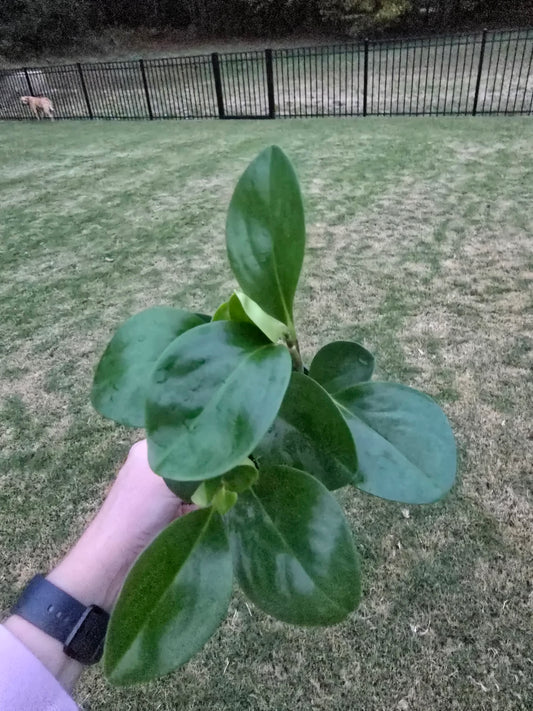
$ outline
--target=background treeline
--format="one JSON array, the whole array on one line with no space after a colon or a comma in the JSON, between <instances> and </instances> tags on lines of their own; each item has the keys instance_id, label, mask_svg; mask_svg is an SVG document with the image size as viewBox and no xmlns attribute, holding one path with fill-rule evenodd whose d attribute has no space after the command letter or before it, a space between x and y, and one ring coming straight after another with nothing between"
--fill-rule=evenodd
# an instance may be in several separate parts
<instances>
[{"instance_id":1,"label":"background treeline","mask_svg":"<svg viewBox=\"0 0 533 711\"><path fill-rule=\"evenodd\" d=\"M521 26L533 24L533 0L0 0L0 55L10 59L50 52L57 53L116 29L145 29L154 32L184 31L189 38L276 37L294 35L316 35L375 36L387 33L398 34L491 26Z\"/></svg>"}]
</instances>

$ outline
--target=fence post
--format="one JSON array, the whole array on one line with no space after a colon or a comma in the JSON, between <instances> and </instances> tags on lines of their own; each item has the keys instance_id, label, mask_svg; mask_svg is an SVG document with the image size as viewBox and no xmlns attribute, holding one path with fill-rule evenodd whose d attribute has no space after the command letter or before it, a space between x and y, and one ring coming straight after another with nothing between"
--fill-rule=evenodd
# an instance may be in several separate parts
<instances>
[{"instance_id":1,"label":"fence post","mask_svg":"<svg viewBox=\"0 0 533 711\"><path fill-rule=\"evenodd\" d=\"M365 38L364 45L364 72L363 95L363 116L367 116L367 106L368 84L368 60L369 40Z\"/></svg>"},{"instance_id":2,"label":"fence post","mask_svg":"<svg viewBox=\"0 0 533 711\"><path fill-rule=\"evenodd\" d=\"M219 118L224 120L225 114L223 92L220 69L219 56L217 52L213 52L211 56L215 87L217 99Z\"/></svg>"},{"instance_id":3,"label":"fence post","mask_svg":"<svg viewBox=\"0 0 533 711\"><path fill-rule=\"evenodd\" d=\"M77 63L77 66L81 85L87 108L89 118L93 120L93 115L92 108L90 104L89 96L85 82L84 76L83 75L81 63Z\"/></svg>"},{"instance_id":4,"label":"fence post","mask_svg":"<svg viewBox=\"0 0 533 711\"><path fill-rule=\"evenodd\" d=\"M141 58L139 62L141 73L145 94L148 111L150 121L153 120L153 113L150 99L148 86L143 59Z\"/></svg>"},{"instance_id":5,"label":"fence post","mask_svg":"<svg viewBox=\"0 0 533 711\"><path fill-rule=\"evenodd\" d=\"M486 43L487 29L483 29L480 53L480 55L477 76L472 114L474 116L476 115L478 102L482 70Z\"/></svg>"},{"instance_id":6,"label":"fence post","mask_svg":"<svg viewBox=\"0 0 533 711\"><path fill-rule=\"evenodd\" d=\"M270 120L275 118L275 108L274 85L273 73L272 50L267 48L265 51L266 72L269 115Z\"/></svg>"},{"instance_id":7,"label":"fence post","mask_svg":"<svg viewBox=\"0 0 533 711\"><path fill-rule=\"evenodd\" d=\"M34 93L32 85L30 81L30 80L27 68L23 67L25 68L23 70L25 75L29 90L30 95L34 97Z\"/></svg>"}]
</instances>

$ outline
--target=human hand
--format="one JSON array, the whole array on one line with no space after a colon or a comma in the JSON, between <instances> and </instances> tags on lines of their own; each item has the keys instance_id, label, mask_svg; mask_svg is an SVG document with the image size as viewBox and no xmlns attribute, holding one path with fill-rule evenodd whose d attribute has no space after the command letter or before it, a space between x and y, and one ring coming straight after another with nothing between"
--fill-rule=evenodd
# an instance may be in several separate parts
<instances>
[{"instance_id":1,"label":"human hand","mask_svg":"<svg viewBox=\"0 0 533 711\"><path fill-rule=\"evenodd\" d=\"M148 464L147 443L143 440L133 445L102 506L79 540L60 563L46 577L59 588L87 606L95 604L110 612L128 572L137 557L167 524L196 507L184 503L169 490L162 478L152 472ZM17 615L13 615L2 623L14 635L40 660L67 690L71 690L83 669L82 665L64 654L62 643Z\"/></svg>"},{"instance_id":2,"label":"human hand","mask_svg":"<svg viewBox=\"0 0 533 711\"><path fill-rule=\"evenodd\" d=\"M77 543L53 571L47 576L50 581L85 604L96 604L109 611L113 606L127 573L137 557L152 541L158 533L176 518L192 510L194 506L185 504L169 490L162 478L152 472L148 463L146 439L133 445L102 506L94 519Z\"/></svg>"}]
</instances>

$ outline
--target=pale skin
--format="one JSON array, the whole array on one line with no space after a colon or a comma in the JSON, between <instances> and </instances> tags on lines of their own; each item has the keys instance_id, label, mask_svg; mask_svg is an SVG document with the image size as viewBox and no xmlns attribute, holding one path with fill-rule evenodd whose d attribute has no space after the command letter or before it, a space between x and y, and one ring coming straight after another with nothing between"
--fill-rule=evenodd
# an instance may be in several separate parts
<instances>
[{"instance_id":1,"label":"pale skin","mask_svg":"<svg viewBox=\"0 0 533 711\"><path fill-rule=\"evenodd\" d=\"M173 520L194 508L184 503L168 489L162 478L153 473L148 464L146 439L133 445L102 506L79 540L69 552L47 576L48 580L86 605L95 604L110 612L113 607L128 571L141 551ZM83 670L83 666L65 655L60 643L17 615L13 615L2 623L15 636L45 665L67 691L71 691Z\"/></svg>"}]
</instances>

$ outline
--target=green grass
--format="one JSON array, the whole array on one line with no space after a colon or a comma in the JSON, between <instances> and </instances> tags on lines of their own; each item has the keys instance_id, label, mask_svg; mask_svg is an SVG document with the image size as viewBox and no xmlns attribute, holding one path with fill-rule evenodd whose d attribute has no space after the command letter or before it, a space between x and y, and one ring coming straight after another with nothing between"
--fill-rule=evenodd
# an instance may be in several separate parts
<instances>
[{"instance_id":1,"label":"green grass","mask_svg":"<svg viewBox=\"0 0 533 711\"><path fill-rule=\"evenodd\" d=\"M437 396L452 422L460 449L460 481L446 500L432 507L412 507L406 519L401 506L345 491L341 493L362 559L365 592L360 610L343 624L326 630L291 628L266 617L236 595L226 623L194 661L168 679L142 687L118 691L108 686L98 669L88 672L77 698L87 709L253 711L319 710L412 711L525 711L533 706L533 651L531 598L532 462L531 417L533 335L531 326L533 138L532 121L518 118L454 119L333 120L280 122L65 123L21 125L3 123L0 141L2 216L0 224L0 341L4 353L0 363L0 605L5 610L31 574L47 569L72 543L96 508L136 433L103 420L90 409L89 394L93 369L114 328L127 316L147 306L164 302L211 313L228 294L234 283L225 258L224 214L235 182L251 158L268 143L277 142L292 158L300 177L307 210L308 248L295 311L305 359L329 339L358 339L377 354L378 378L400 380Z\"/></svg>"}]
</instances>

